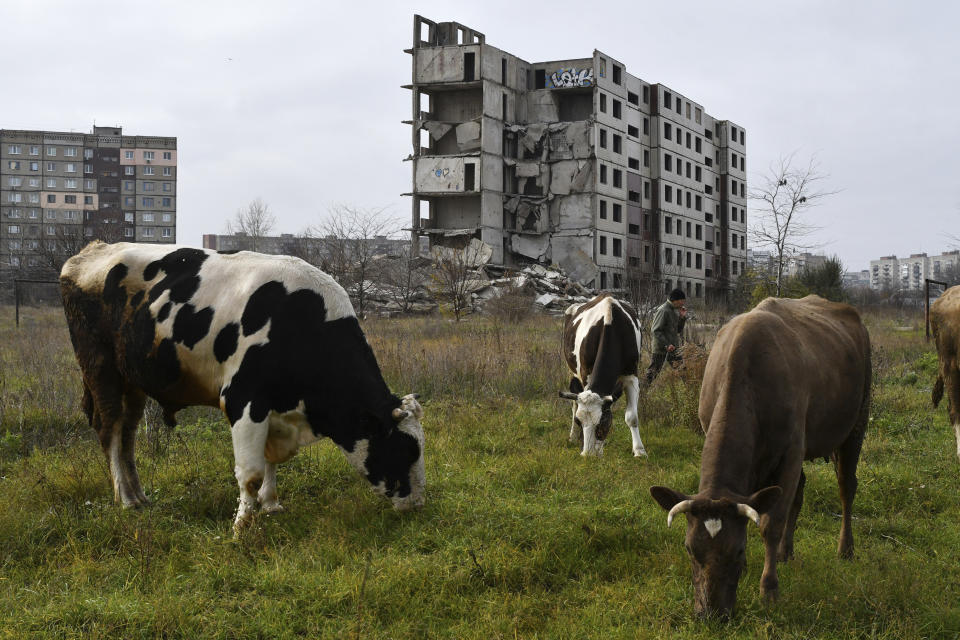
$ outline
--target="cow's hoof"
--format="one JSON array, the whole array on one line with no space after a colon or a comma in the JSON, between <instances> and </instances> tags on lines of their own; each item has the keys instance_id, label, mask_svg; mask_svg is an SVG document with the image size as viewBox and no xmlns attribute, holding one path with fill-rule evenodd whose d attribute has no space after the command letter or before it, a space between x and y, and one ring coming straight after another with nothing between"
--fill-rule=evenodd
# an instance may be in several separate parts
<instances>
[{"instance_id":1,"label":"cow's hoof","mask_svg":"<svg viewBox=\"0 0 960 640\"><path fill-rule=\"evenodd\" d=\"M284 512L285 509L279 502L271 505L263 505L261 509L262 513L269 515Z\"/></svg>"},{"instance_id":2,"label":"cow's hoof","mask_svg":"<svg viewBox=\"0 0 960 640\"><path fill-rule=\"evenodd\" d=\"M648 457L648 456L647 452L643 449L634 449L633 453L634 457Z\"/></svg>"}]
</instances>

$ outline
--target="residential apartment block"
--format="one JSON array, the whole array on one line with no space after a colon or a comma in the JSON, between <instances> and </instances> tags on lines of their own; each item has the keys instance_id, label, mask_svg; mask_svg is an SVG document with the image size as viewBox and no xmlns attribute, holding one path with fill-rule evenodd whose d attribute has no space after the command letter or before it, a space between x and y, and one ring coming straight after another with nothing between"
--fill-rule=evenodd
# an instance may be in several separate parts
<instances>
[{"instance_id":1,"label":"residential apartment block","mask_svg":"<svg viewBox=\"0 0 960 640\"><path fill-rule=\"evenodd\" d=\"M531 63L486 44L484 34L455 22L436 22L415 15L412 57L412 107L412 169L412 239L428 238L431 245L457 245L474 236L493 248L493 262L513 267L531 261L557 264L582 283L605 289L621 288L625 278L637 276L669 288L681 286L694 298L726 290L746 266L746 132L741 125L711 117L700 103L663 84L652 84L628 72L625 63L595 49L591 57Z\"/></svg>"},{"instance_id":2,"label":"residential apartment block","mask_svg":"<svg viewBox=\"0 0 960 640\"><path fill-rule=\"evenodd\" d=\"M926 279L954 282L960 281L960 250L954 250L930 257L925 253L911 254L909 258L898 258L894 255L886 256L870 261L870 288L877 290L906 290L923 291Z\"/></svg>"},{"instance_id":3,"label":"residential apartment block","mask_svg":"<svg viewBox=\"0 0 960 640\"><path fill-rule=\"evenodd\" d=\"M91 240L176 243L177 141L175 137L135 136L123 135L121 127L94 126L90 134L66 132L0 129L0 279L6 282L12 277L43 274L49 276L65 258Z\"/></svg>"},{"instance_id":4,"label":"residential apartment block","mask_svg":"<svg viewBox=\"0 0 960 640\"><path fill-rule=\"evenodd\" d=\"M358 241L339 239L332 237L281 234L277 236L253 237L243 232L236 232L232 234L204 234L202 240L204 248L221 251L232 251L247 250L270 254L296 256L312 262L318 263L329 254L331 247L344 246L349 251L351 245ZM367 247L372 255L398 255L406 252L410 245L409 239L399 239L382 236L376 236L365 241Z\"/></svg>"}]
</instances>

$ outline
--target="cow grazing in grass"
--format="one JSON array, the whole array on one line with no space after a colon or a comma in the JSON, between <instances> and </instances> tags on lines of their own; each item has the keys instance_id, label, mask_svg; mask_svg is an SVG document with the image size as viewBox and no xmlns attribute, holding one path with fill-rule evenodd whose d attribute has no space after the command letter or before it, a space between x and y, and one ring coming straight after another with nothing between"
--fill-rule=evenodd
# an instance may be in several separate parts
<instances>
[{"instance_id":1,"label":"cow grazing in grass","mask_svg":"<svg viewBox=\"0 0 960 640\"><path fill-rule=\"evenodd\" d=\"M955 286L950 288L934 302L930 309L930 324L937 348L939 360L939 369L932 395L934 407L939 405L945 390L948 398L948 410L950 419L955 431L957 443L957 454L960 458L960 286Z\"/></svg>"},{"instance_id":2,"label":"cow grazing in grass","mask_svg":"<svg viewBox=\"0 0 960 640\"><path fill-rule=\"evenodd\" d=\"M297 258L242 252L227 255L205 250L167 246L93 242L65 263L60 279L65 312L84 383L84 409L108 458L116 500L126 507L146 504L134 460L135 431L148 395L159 402L169 423L177 410L189 405L219 406L230 422L240 500L234 525L237 532L251 519L258 501L265 512L282 510L276 491L276 465L291 458L301 446L328 436L342 449L349 462L400 510L422 505L424 481L422 409L412 394L401 399L390 393L345 292L331 277Z\"/></svg>"},{"instance_id":3,"label":"cow grazing in grass","mask_svg":"<svg viewBox=\"0 0 960 640\"><path fill-rule=\"evenodd\" d=\"M602 455L604 443L612 424L611 406L625 390L627 396L626 421L631 431L633 454L638 457L647 455L640 437L637 407L639 392L638 368L640 359L641 329L636 311L628 304L618 300L606 293L602 293L588 302L571 306L565 310L562 337L564 358L572 375L569 391L560 391L561 397L574 401L570 438L571 442L583 441L582 455Z\"/></svg>"},{"instance_id":4,"label":"cow grazing in grass","mask_svg":"<svg viewBox=\"0 0 960 640\"><path fill-rule=\"evenodd\" d=\"M767 298L753 310L734 318L719 333L707 362L700 396L699 419L706 432L698 493L692 497L664 487L651 487L651 495L668 512L667 525L681 512L687 515L686 547L692 564L697 614L728 616L734 609L738 581L745 564L746 529L748 520L758 524L764 541L765 559L760 591L773 600L778 595L777 560L787 560L793 555L793 533L802 503L805 480L802 461L832 456L841 494L842 520L838 551L841 558L852 558L851 510L857 485L856 468L868 418L871 378L869 336L855 308L810 296L800 300Z\"/></svg>"}]
</instances>

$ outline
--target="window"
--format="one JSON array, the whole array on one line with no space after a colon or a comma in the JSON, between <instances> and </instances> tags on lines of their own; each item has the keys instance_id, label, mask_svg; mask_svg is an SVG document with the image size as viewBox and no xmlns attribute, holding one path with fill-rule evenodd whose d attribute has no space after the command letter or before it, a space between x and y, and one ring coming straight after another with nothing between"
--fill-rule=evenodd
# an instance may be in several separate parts
<instances>
[{"instance_id":1,"label":"window","mask_svg":"<svg viewBox=\"0 0 960 640\"><path fill-rule=\"evenodd\" d=\"M643 189L644 193L643 197L646 199L650 199L650 182L648 181L644 181Z\"/></svg>"},{"instance_id":2,"label":"window","mask_svg":"<svg viewBox=\"0 0 960 640\"><path fill-rule=\"evenodd\" d=\"M65 188L70 188L74 189L77 188L77 180L72 178L67 178L69 179L65 179L64 184Z\"/></svg>"},{"instance_id":3,"label":"window","mask_svg":"<svg viewBox=\"0 0 960 640\"><path fill-rule=\"evenodd\" d=\"M672 264L672 256L673 252L670 248L666 248L665 251L664 256L664 260L665 264L670 265Z\"/></svg>"},{"instance_id":4,"label":"window","mask_svg":"<svg viewBox=\"0 0 960 640\"><path fill-rule=\"evenodd\" d=\"M616 188L622 188L622 170L618 169L613 169L613 186Z\"/></svg>"},{"instance_id":5,"label":"window","mask_svg":"<svg viewBox=\"0 0 960 640\"><path fill-rule=\"evenodd\" d=\"M605 129L601 128L600 131L600 139L599 144L601 148L607 148L607 133Z\"/></svg>"},{"instance_id":6,"label":"window","mask_svg":"<svg viewBox=\"0 0 960 640\"><path fill-rule=\"evenodd\" d=\"M664 185L664 201L670 203L668 202L672 202L672 187L669 185Z\"/></svg>"},{"instance_id":7,"label":"window","mask_svg":"<svg viewBox=\"0 0 960 640\"><path fill-rule=\"evenodd\" d=\"M694 201L694 205L695 210L700 211L702 210L702 198L700 195L696 195Z\"/></svg>"},{"instance_id":8,"label":"window","mask_svg":"<svg viewBox=\"0 0 960 640\"><path fill-rule=\"evenodd\" d=\"M64 150L64 156L67 157L76 157L77 153L77 148L75 147L65 147Z\"/></svg>"},{"instance_id":9,"label":"window","mask_svg":"<svg viewBox=\"0 0 960 640\"><path fill-rule=\"evenodd\" d=\"M607 239L604 235L600 235L599 244L599 251L601 255L607 255Z\"/></svg>"},{"instance_id":10,"label":"window","mask_svg":"<svg viewBox=\"0 0 960 640\"><path fill-rule=\"evenodd\" d=\"M691 118L691 105L688 101L686 104L686 118L689 119Z\"/></svg>"},{"instance_id":11,"label":"window","mask_svg":"<svg viewBox=\"0 0 960 640\"><path fill-rule=\"evenodd\" d=\"M28 185L31 187L39 187L40 183L40 179L38 178L29 178L28 181Z\"/></svg>"},{"instance_id":12,"label":"window","mask_svg":"<svg viewBox=\"0 0 960 640\"><path fill-rule=\"evenodd\" d=\"M645 104L649 103L649 86L645 84L642 88L641 92L642 96L642 100Z\"/></svg>"},{"instance_id":13,"label":"window","mask_svg":"<svg viewBox=\"0 0 960 640\"><path fill-rule=\"evenodd\" d=\"M76 195L65 195L64 198L64 203L69 204L76 204L77 200L77 199Z\"/></svg>"},{"instance_id":14,"label":"window","mask_svg":"<svg viewBox=\"0 0 960 640\"><path fill-rule=\"evenodd\" d=\"M695 110L695 121L697 124L701 124L702 116L702 111L700 107L696 107Z\"/></svg>"},{"instance_id":15,"label":"window","mask_svg":"<svg viewBox=\"0 0 960 640\"><path fill-rule=\"evenodd\" d=\"M607 218L607 202L602 199L599 202L599 216L602 220Z\"/></svg>"},{"instance_id":16,"label":"window","mask_svg":"<svg viewBox=\"0 0 960 640\"><path fill-rule=\"evenodd\" d=\"M56 178L47 178L46 181L46 188L56 188Z\"/></svg>"},{"instance_id":17,"label":"window","mask_svg":"<svg viewBox=\"0 0 960 640\"><path fill-rule=\"evenodd\" d=\"M628 224L628 233L632 235L638 235L640 234L640 230L639 225L633 224Z\"/></svg>"},{"instance_id":18,"label":"window","mask_svg":"<svg viewBox=\"0 0 960 640\"><path fill-rule=\"evenodd\" d=\"M664 109L672 109L672 94L668 91L664 91L663 97Z\"/></svg>"},{"instance_id":19,"label":"window","mask_svg":"<svg viewBox=\"0 0 960 640\"><path fill-rule=\"evenodd\" d=\"M736 260L732 261L732 271L733 275L737 275L738 271L737 270L738 265Z\"/></svg>"},{"instance_id":20,"label":"window","mask_svg":"<svg viewBox=\"0 0 960 640\"><path fill-rule=\"evenodd\" d=\"M93 172L93 168L92 164L84 164L84 173L87 174L92 174Z\"/></svg>"},{"instance_id":21,"label":"window","mask_svg":"<svg viewBox=\"0 0 960 640\"><path fill-rule=\"evenodd\" d=\"M124 154L124 158L128 160L133 160L134 158L134 151L132 150L125 150Z\"/></svg>"},{"instance_id":22,"label":"window","mask_svg":"<svg viewBox=\"0 0 960 640\"><path fill-rule=\"evenodd\" d=\"M142 206L147 207L154 207L154 199L151 197L142 197ZM149 215L152 221L152 214L144 214L144 220Z\"/></svg>"},{"instance_id":23,"label":"window","mask_svg":"<svg viewBox=\"0 0 960 640\"><path fill-rule=\"evenodd\" d=\"M601 92L599 95L599 108L601 113L606 113L607 107L606 94Z\"/></svg>"},{"instance_id":24,"label":"window","mask_svg":"<svg viewBox=\"0 0 960 640\"><path fill-rule=\"evenodd\" d=\"M172 174L172 168L170 167L163 167L162 170L162 175L167 176L171 176Z\"/></svg>"},{"instance_id":25,"label":"window","mask_svg":"<svg viewBox=\"0 0 960 640\"><path fill-rule=\"evenodd\" d=\"M131 207L135 207L135 197L131 196L125 196L124 199L124 206Z\"/></svg>"},{"instance_id":26,"label":"window","mask_svg":"<svg viewBox=\"0 0 960 640\"><path fill-rule=\"evenodd\" d=\"M695 180L698 182L702 182L702 171L700 166L696 166L694 172L695 176Z\"/></svg>"},{"instance_id":27,"label":"window","mask_svg":"<svg viewBox=\"0 0 960 640\"><path fill-rule=\"evenodd\" d=\"M664 153L664 167L665 171L672 171L672 156L668 153Z\"/></svg>"},{"instance_id":28,"label":"window","mask_svg":"<svg viewBox=\"0 0 960 640\"><path fill-rule=\"evenodd\" d=\"M607 274L605 271L601 271L600 274L600 289L605 289L606 287L607 278Z\"/></svg>"},{"instance_id":29,"label":"window","mask_svg":"<svg viewBox=\"0 0 960 640\"><path fill-rule=\"evenodd\" d=\"M124 167L124 175L131 176L135 175L135 166L129 165L128 165Z\"/></svg>"},{"instance_id":30,"label":"window","mask_svg":"<svg viewBox=\"0 0 960 640\"><path fill-rule=\"evenodd\" d=\"M8 182L9 186L21 186L23 180L19 177L9 177Z\"/></svg>"},{"instance_id":31,"label":"window","mask_svg":"<svg viewBox=\"0 0 960 640\"><path fill-rule=\"evenodd\" d=\"M83 155L84 159L92 159L94 154L93 149L84 149L84 153Z\"/></svg>"},{"instance_id":32,"label":"window","mask_svg":"<svg viewBox=\"0 0 960 640\"><path fill-rule=\"evenodd\" d=\"M155 218L155 214L151 213L144 213L143 212L142 217L143 222L154 222Z\"/></svg>"},{"instance_id":33,"label":"window","mask_svg":"<svg viewBox=\"0 0 960 640\"><path fill-rule=\"evenodd\" d=\"M18 161L8 161L8 168L12 170L19 170L20 168L20 162ZM34 164L36 163L32 163L30 164Z\"/></svg>"},{"instance_id":34,"label":"window","mask_svg":"<svg viewBox=\"0 0 960 640\"><path fill-rule=\"evenodd\" d=\"M612 113L613 117L618 119L622 118L622 104L618 99L613 99L612 104L613 110L612 108Z\"/></svg>"},{"instance_id":35,"label":"window","mask_svg":"<svg viewBox=\"0 0 960 640\"><path fill-rule=\"evenodd\" d=\"M645 135L649 135L649 118L645 117L643 119L643 134Z\"/></svg>"},{"instance_id":36,"label":"window","mask_svg":"<svg viewBox=\"0 0 960 640\"><path fill-rule=\"evenodd\" d=\"M56 227L53 225L47 225L46 228L46 232L48 236L52 236L56 234Z\"/></svg>"},{"instance_id":37,"label":"window","mask_svg":"<svg viewBox=\"0 0 960 640\"><path fill-rule=\"evenodd\" d=\"M134 229L130 227L126 227L124 230L124 236L128 238L130 238L134 236Z\"/></svg>"},{"instance_id":38,"label":"window","mask_svg":"<svg viewBox=\"0 0 960 640\"><path fill-rule=\"evenodd\" d=\"M614 257L622 257L622 240L618 238L612 238L612 253Z\"/></svg>"},{"instance_id":39,"label":"window","mask_svg":"<svg viewBox=\"0 0 960 640\"><path fill-rule=\"evenodd\" d=\"M172 190L172 184L169 182L163 182L162 185L162 191L167 192L171 192Z\"/></svg>"},{"instance_id":40,"label":"window","mask_svg":"<svg viewBox=\"0 0 960 640\"><path fill-rule=\"evenodd\" d=\"M40 154L40 150L39 146L30 146L29 149L29 154L33 156L37 156Z\"/></svg>"},{"instance_id":41,"label":"window","mask_svg":"<svg viewBox=\"0 0 960 640\"><path fill-rule=\"evenodd\" d=\"M745 187L744 183L741 182L740 187L740 195L741 197L745 197Z\"/></svg>"},{"instance_id":42,"label":"window","mask_svg":"<svg viewBox=\"0 0 960 640\"><path fill-rule=\"evenodd\" d=\"M22 193L16 193L10 192L12 193L8 193L8 202L14 203L18 203L22 201Z\"/></svg>"},{"instance_id":43,"label":"window","mask_svg":"<svg viewBox=\"0 0 960 640\"><path fill-rule=\"evenodd\" d=\"M685 144L686 148L690 149L691 147L691 139L692 137L690 132L686 132L685 135Z\"/></svg>"},{"instance_id":44,"label":"window","mask_svg":"<svg viewBox=\"0 0 960 640\"><path fill-rule=\"evenodd\" d=\"M692 236L692 225L690 221L686 222L686 237L689 238Z\"/></svg>"},{"instance_id":45,"label":"window","mask_svg":"<svg viewBox=\"0 0 960 640\"><path fill-rule=\"evenodd\" d=\"M95 181L90 179L86 179L84 182L84 188L87 189L95 189L96 185Z\"/></svg>"},{"instance_id":46,"label":"window","mask_svg":"<svg viewBox=\"0 0 960 640\"><path fill-rule=\"evenodd\" d=\"M67 162L65 171L68 172L75 173L76 171L76 164L72 163L68 163Z\"/></svg>"},{"instance_id":47,"label":"window","mask_svg":"<svg viewBox=\"0 0 960 640\"><path fill-rule=\"evenodd\" d=\"M10 218L20 218L21 214L20 209L16 208L12 208L14 209L9 209L7 212L7 216Z\"/></svg>"},{"instance_id":48,"label":"window","mask_svg":"<svg viewBox=\"0 0 960 640\"><path fill-rule=\"evenodd\" d=\"M47 162L46 165L46 171L55 171L56 169L56 163L54 162Z\"/></svg>"},{"instance_id":49,"label":"window","mask_svg":"<svg viewBox=\"0 0 960 640\"><path fill-rule=\"evenodd\" d=\"M145 191L154 191L155 189L155 182L146 181L142 183L143 189Z\"/></svg>"},{"instance_id":50,"label":"window","mask_svg":"<svg viewBox=\"0 0 960 640\"><path fill-rule=\"evenodd\" d=\"M135 214L131 212L126 212L124 215L124 221L127 222L134 222L135 220Z\"/></svg>"},{"instance_id":51,"label":"window","mask_svg":"<svg viewBox=\"0 0 960 640\"><path fill-rule=\"evenodd\" d=\"M171 222L173 218L172 214L168 213L164 213L161 217L161 221L163 222L167 222L167 223Z\"/></svg>"},{"instance_id":52,"label":"window","mask_svg":"<svg viewBox=\"0 0 960 640\"><path fill-rule=\"evenodd\" d=\"M613 145L613 152L618 154L622 154L622 138L620 135L614 134L612 139Z\"/></svg>"},{"instance_id":53,"label":"window","mask_svg":"<svg viewBox=\"0 0 960 640\"><path fill-rule=\"evenodd\" d=\"M63 212L63 218L66 220L76 220L78 217L78 211L74 210L67 210Z\"/></svg>"},{"instance_id":54,"label":"window","mask_svg":"<svg viewBox=\"0 0 960 640\"><path fill-rule=\"evenodd\" d=\"M732 125L731 126L731 136L733 141L737 141L738 134L737 127Z\"/></svg>"},{"instance_id":55,"label":"window","mask_svg":"<svg viewBox=\"0 0 960 640\"><path fill-rule=\"evenodd\" d=\"M740 143L741 145L745 145L745 133L741 128L740 133Z\"/></svg>"},{"instance_id":56,"label":"window","mask_svg":"<svg viewBox=\"0 0 960 640\"><path fill-rule=\"evenodd\" d=\"M612 79L614 83L618 85L622 84L622 70L619 65L613 64L612 67Z\"/></svg>"},{"instance_id":57,"label":"window","mask_svg":"<svg viewBox=\"0 0 960 640\"><path fill-rule=\"evenodd\" d=\"M691 206L691 192L686 190L685 195L685 204L686 208L690 208ZM689 237L689 233L688 231L688 235Z\"/></svg>"},{"instance_id":58,"label":"window","mask_svg":"<svg viewBox=\"0 0 960 640\"><path fill-rule=\"evenodd\" d=\"M143 151L143 156L145 160L153 160L154 158L154 152L152 151Z\"/></svg>"},{"instance_id":59,"label":"window","mask_svg":"<svg viewBox=\"0 0 960 640\"><path fill-rule=\"evenodd\" d=\"M40 195L36 193L30 193L32 194L28 194L28 201L31 203L35 203L35 204L40 202Z\"/></svg>"},{"instance_id":60,"label":"window","mask_svg":"<svg viewBox=\"0 0 960 640\"><path fill-rule=\"evenodd\" d=\"M89 195L85 195L84 198L84 204L87 205L93 205L93 196Z\"/></svg>"},{"instance_id":61,"label":"window","mask_svg":"<svg viewBox=\"0 0 960 640\"><path fill-rule=\"evenodd\" d=\"M607 169L606 165L602 164L600 166L600 184L607 184Z\"/></svg>"},{"instance_id":62,"label":"window","mask_svg":"<svg viewBox=\"0 0 960 640\"><path fill-rule=\"evenodd\" d=\"M143 236L146 237L154 237L154 228L152 227L148 227L143 229Z\"/></svg>"},{"instance_id":63,"label":"window","mask_svg":"<svg viewBox=\"0 0 960 640\"><path fill-rule=\"evenodd\" d=\"M46 151L47 156L54 157L57 155L57 151L56 147L51 147L47 146Z\"/></svg>"},{"instance_id":64,"label":"window","mask_svg":"<svg viewBox=\"0 0 960 640\"><path fill-rule=\"evenodd\" d=\"M133 181L124 181L124 185L123 187L125 191L130 191L134 190L135 186L135 182Z\"/></svg>"},{"instance_id":65,"label":"window","mask_svg":"<svg viewBox=\"0 0 960 640\"><path fill-rule=\"evenodd\" d=\"M640 166L640 164L639 159L635 158L628 158L628 166L630 169L639 170Z\"/></svg>"},{"instance_id":66,"label":"window","mask_svg":"<svg viewBox=\"0 0 960 640\"><path fill-rule=\"evenodd\" d=\"M20 226L18 225L8 225L8 233L13 234L19 234L20 232Z\"/></svg>"},{"instance_id":67,"label":"window","mask_svg":"<svg viewBox=\"0 0 960 640\"><path fill-rule=\"evenodd\" d=\"M639 97L636 93L628 92L627 99L628 103L635 105L639 105Z\"/></svg>"},{"instance_id":68,"label":"window","mask_svg":"<svg viewBox=\"0 0 960 640\"><path fill-rule=\"evenodd\" d=\"M166 207L170 207L171 205L172 199L168 197L165 197L161 199L161 206Z\"/></svg>"},{"instance_id":69,"label":"window","mask_svg":"<svg viewBox=\"0 0 960 640\"><path fill-rule=\"evenodd\" d=\"M148 167L144 167L143 172L144 175L154 175L154 169L153 167L147 166Z\"/></svg>"},{"instance_id":70,"label":"window","mask_svg":"<svg viewBox=\"0 0 960 640\"><path fill-rule=\"evenodd\" d=\"M686 177L689 179L691 176L691 164L688 160L685 164L686 168Z\"/></svg>"},{"instance_id":71,"label":"window","mask_svg":"<svg viewBox=\"0 0 960 640\"><path fill-rule=\"evenodd\" d=\"M671 125L669 122L665 122L664 125L664 138L667 140L671 140L672 136L671 130Z\"/></svg>"},{"instance_id":72,"label":"window","mask_svg":"<svg viewBox=\"0 0 960 640\"><path fill-rule=\"evenodd\" d=\"M19 145L9 145L8 150L9 154L14 155L22 154L21 153L21 146Z\"/></svg>"},{"instance_id":73,"label":"window","mask_svg":"<svg viewBox=\"0 0 960 640\"><path fill-rule=\"evenodd\" d=\"M54 194L48 194L46 200L47 203L56 203L56 195Z\"/></svg>"},{"instance_id":74,"label":"window","mask_svg":"<svg viewBox=\"0 0 960 640\"><path fill-rule=\"evenodd\" d=\"M628 199L629 201L639 203L640 201L640 194L637 192L631 190L629 191L628 192Z\"/></svg>"},{"instance_id":75,"label":"window","mask_svg":"<svg viewBox=\"0 0 960 640\"><path fill-rule=\"evenodd\" d=\"M650 164L649 159L649 150L644 149L643 152L643 166L649 168Z\"/></svg>"},{"instance_id":76,"label":"window","mask_svg":"<svg viewBox=\"0 0 960 640\"><path fill-rule=\"evenodd\" d=\"M172 229L170 228L162 228L162 237L167 238L172 237Z\"/></svg>"},{"instance_id":77,"label":"window","mask_svg":"<svg viewBox=\"0 0 960 640\"><path fill-rule=\"evenodd\" d=\"M32 219L37 219L38 217L38 211L35 209L32 209L28 210L28 217Z\"/></svg>"},{"instance_id":78,"label":"window","mask_svg":"<svg viewBox=\"0 0 960 640\"><path fill-rule=\"evenodd\" d=\"M612 206L612 218L613 222L622 222L622 205L615 202Z\"/></svg>"},{"instance_id":79,"label":"window","mask_svg":"<svg viewBox=\"0 0 960 640\"><path fill-rule=\"evenodd\" d=\"M675 102L676 112L678 115L682 115L682 100L678 97Z\"/></svg>"},{"instance_id":80,"label":"window","mask_svg":"<svg viewBox=\"0 0 960 640\"><path fill-rule=\"evenodd\" d=\"M691 252L687 251L686 254L686 266L687 268L691 268L692 264L692 256Z\"/></svg>"},{"instance_id":81,"label":"window","mask_svg":"<svg viewBox=\"0 0 960 640\"><path fill-rule=\"evenodd\" d=\"M29 167L31 171L39 171L40 167L39 162L30 162L30 167ZM19 168L19 163L16 163L17 166L14 168ZM10 167L13 168L15 167Z\"/></svg>"},{"instance_id":82,"label":"window","mask_svg":"<svg viewBox=\"0 0 960 640\"><path fill-rule=\"evenodd\" d=\"M695 227L695 239L697 240L701 240L702 238L702 225L698 224ZM699 269L699 264L698 267Z\"/></svg>"}]
</instances>

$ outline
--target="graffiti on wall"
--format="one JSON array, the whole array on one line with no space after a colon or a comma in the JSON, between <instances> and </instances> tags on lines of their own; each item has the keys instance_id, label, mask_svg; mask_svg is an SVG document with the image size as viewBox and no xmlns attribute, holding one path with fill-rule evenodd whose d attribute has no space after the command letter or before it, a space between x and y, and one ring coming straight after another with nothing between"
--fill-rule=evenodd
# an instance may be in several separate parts
<instances>
[{"instance_id":1,"label":"graffiti on wall","mask_svg":"<svg viewBox=\"0 0 960 640\"><path fill-rule=\"evenodd\" d=\"M593 86L594 76L592 68L577 69L576 67L558 69L549 76L549 82L546 88L555 88L588 87Z\"/></svg>"}]
</instances>

